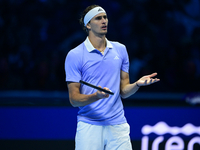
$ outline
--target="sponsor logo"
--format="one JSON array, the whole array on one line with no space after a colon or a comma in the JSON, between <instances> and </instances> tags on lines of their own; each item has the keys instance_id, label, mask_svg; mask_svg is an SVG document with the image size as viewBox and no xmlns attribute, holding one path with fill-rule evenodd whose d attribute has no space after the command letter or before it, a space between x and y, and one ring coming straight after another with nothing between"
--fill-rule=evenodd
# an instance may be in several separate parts
<instances>
[{"instance_id":1,"label":"sponsor logo","mask_svg":"<svg viewBox=\"0 0 200 150\"><path fill-rule=\"evenodd\" d=\"M200 147L200 136L196 136L191 139L190 140L188 144L188 145L185 146L184 144L184 140L179 136L176 135L181 134L182 134L186 136L191 136L192 134L196 134L200 135L200 127L197 127L190 123L185 124L183 127L176 127L178 126L171 127L164 122L159 122L153 126L147 125L143 126L141 131L144 136L143 137L141 143L141 150L148 150L149 148L149 139L148 135L152 133L154 133L159 136L155 139L153 141L151 150L159 150L159 144L164 141L164 136L162 136L166 134L170 134L173 136L168 139L167 140L165 144L165 150L182 150L186 148L187 147L187 150L193 150L194 144L199 144L199 149Z\"/></svg>"},{"instance_id":2,"label":"sponsor logo","mask_svg":"<svg viewBox=\"0 0 200 150\"><path fill-rule=\"evenodd\" d=\"M118 56L115 56L114 60L115 59L119 59Z\"/></svg>"}]
</instances>

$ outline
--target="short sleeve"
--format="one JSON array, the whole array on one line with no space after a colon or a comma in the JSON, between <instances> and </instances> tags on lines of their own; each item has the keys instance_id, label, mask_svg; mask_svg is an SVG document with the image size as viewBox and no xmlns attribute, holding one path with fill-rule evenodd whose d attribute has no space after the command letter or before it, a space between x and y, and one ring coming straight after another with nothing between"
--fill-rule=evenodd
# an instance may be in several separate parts
<instances>
[{"instance_id":1,"label":"short sleeve","mask_svg":"<svg viewBox=\"0 0 200 150\"><path fill-rule=\"evenodd\" d=\"M122 63L121 70L128 73L129 71L129 58L126 47L123 45L123 48L121 52L122 54L122 60L123 58Z\"/></svg>"},{"instance_id":2,"label":"short sleeve","mask_svg":"<svg viewBox=\"0 0 200 150\"><path fill-rule=\"evenodd\" d=\"M71 82L79 82L81 79L81 61L79 56L81 55L79 53L79 55L77 54L73 51L71 50L67 55L65 61L65 68L66 82L70 81Z\"/></svg>"}]
</instances>

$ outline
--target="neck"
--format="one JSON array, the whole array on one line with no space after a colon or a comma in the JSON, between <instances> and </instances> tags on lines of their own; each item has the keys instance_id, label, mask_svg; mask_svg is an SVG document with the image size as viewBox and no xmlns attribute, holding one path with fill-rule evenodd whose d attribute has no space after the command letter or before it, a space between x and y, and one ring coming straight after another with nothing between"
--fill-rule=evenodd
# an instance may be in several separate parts
<instances>
[{"instance_id":1,"label":"neck","mask_svg":"<svg viewBox=\"0 0 200 150\"><path fill-rule=\"evenodd\" d=\"M106 42L105 35L101 36L95 36L91 34L89 34L88 37L91 43L94 47L96 49L100 51L101 52L105 50L106 46Z\"/></svg>"}]
</instances>

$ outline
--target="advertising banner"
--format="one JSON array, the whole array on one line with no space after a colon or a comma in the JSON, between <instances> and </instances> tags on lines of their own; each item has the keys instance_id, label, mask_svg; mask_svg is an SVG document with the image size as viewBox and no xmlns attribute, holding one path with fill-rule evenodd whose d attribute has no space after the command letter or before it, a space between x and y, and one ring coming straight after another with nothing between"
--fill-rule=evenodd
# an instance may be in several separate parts
<instances>
[{"instance_id":1,"label":"advertising banner","mask_svg":"<svg viewBox=\"0 0 200 150\"><path fill-rule=\"evenodd\" d=\"M139 141L139 149L144 150L200 150L200 109L197 107L124 107L125 115L130 126L130 136L132 141ZM74 140L76 131L76 116L79 108L67 107L2 107L0 110L0 140L69 140Z\"/></svg>"}]
</instances>

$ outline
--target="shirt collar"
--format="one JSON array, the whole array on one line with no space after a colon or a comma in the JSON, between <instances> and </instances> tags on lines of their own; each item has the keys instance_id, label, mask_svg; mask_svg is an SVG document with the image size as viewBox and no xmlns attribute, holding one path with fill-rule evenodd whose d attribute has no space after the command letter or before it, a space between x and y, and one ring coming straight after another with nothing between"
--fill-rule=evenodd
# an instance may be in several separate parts
<instances>
[{"instance_id":1,"label":"shirt collar","mask_svg":"<svg viewBox=\"0 0 200 150\"><path fill-rule=\"evenodd\" d=\"M89 52L94 51L92 50L96 50L95 49L91 43L88 37L87 37L85 41L84 42L85 45L88 51ZM106 39L107 46L105 47L112 48L113 48L112 44L110 43L111 42Z\"/></svg>"}]
</instances>

